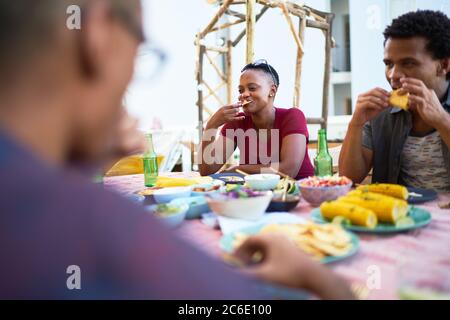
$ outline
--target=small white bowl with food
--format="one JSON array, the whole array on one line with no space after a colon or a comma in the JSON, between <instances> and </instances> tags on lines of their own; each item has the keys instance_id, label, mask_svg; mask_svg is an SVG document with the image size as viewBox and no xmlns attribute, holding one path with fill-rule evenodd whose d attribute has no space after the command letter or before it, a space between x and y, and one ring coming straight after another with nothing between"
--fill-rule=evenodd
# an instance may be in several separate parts
<instances>
[{"instance_id":1,"label":"small white bowl with food","mask_svg":"<svg viewBox=\"0 0 450 320\"><path fill-rule=\"evenodd\" d=\"M237 185L235 185L227 188L227 191L207 196L207 202L210 208L215 214L231 218L249 220L257 220L263 216L272 198L272 191L259 192Z\"/></svg>"},{"instance_id":2,"label":"small white bowl with food","mask_svg":"<svg viewBox=\"0 0 450 320\"><path fill-rule=\"evenodd\" d=\"M280 176L276 174L251 174L253 175L248 175L244 177L245 183L248 187L254 190L261 191L267 191L272 190L276 188L280 180Z\"/></svg>"},{"instance_id":3,"label":"small white bowl with food","mask_svg":"<svg viewBox=\"0 0 450 320\"><path fill-rule=\"evenodd\" d=\"M178 227L185 220L186 214L189 209L189 204L182 204L178 205L174 204L158 204L156 205L146 206L145 209L152 214L158 219L162 221L168 226L172 228Z\"/></svg>"}]
</instances>

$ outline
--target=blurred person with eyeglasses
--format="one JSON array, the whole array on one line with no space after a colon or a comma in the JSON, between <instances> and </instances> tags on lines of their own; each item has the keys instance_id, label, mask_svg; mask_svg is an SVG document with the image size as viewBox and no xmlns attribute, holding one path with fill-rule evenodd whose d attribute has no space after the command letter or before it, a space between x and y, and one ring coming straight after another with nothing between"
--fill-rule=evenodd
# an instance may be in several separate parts
<instances>
[{"instance_id":1,"label":"blurred person with eyeglasses","mask_svg":"<svg viewBox=\"0 0 450 320\"><path fill-rule=\"evenodd\" d=\"M245 276L183 241L138 206L95 184L70 167L73 161L97 162L110 152L110 141L115 138L123 118L122 97L132 77L134 60L143 36L140 19L140 3L136 0L16 0L0 2L0 136L0 261L0 299L254 299L271 297L260 291L260 282L253 277L276 283L309 290L324 298L346 298L351 296L342 281L325 268L311 261L285 239L256 237L242 246L239 256L244 262L257 250L263 254L263 262L246 270L255 277ZM75 4L82 8L82 30L66 29L66 8ZM81 272L81 290L68 290L69 267L76 265Z\"/></svg>"},{"instance_id":2,"label":"blurred person with eyeglasses","mask_svg":"<svg viewBox=\"0 0 450 320\"><path fill-rule=\"evenodd\" d=\"M284 173L296 179L301 179L314 175L314 170L307 151L309 136L306 119L302 111L296 107L287 109L275 107L274 103L280 83L279 76L276 70L263 59L247 64L241 71L239 89L239 102L221 107L208 121L202 138L199 162L199 167L201 175L210 175L220 170L238 147L240 154L240 163L225 170L231 172L238 169L250 174L261 173L269 167ZM216 133L220 128L220 133L216 138Z\"/></svg>"}]
</instances>

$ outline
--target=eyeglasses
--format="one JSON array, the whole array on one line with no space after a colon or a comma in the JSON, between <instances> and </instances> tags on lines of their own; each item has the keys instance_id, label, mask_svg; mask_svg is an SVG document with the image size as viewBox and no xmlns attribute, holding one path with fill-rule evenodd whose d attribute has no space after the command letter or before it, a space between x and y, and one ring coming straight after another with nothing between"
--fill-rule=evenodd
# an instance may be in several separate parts
<instances>
[{"instance_id":1,"label":"eyeglasses","mask_svg":"<svg viewBox=\"0 0 450 320\"><path fill-rule=\"evenodd\" d=\"M279 84L276 77L275 76L273 70L272 72L272 67L268 64L267 60L263 59L259 59L250 64L252 66L259 66L264 65L269 72L276 87L277 86L280 85ZM244 67L241 72L242 72L246 69Z\"/></svg>"},{"instance_id":2,"label":"eyeglasses","mask_svg":"<svg viewBox=\"0 0 450 320\"><path fill-rule=\"evenodd\" d=\"M113 11L111 13L122 25L140 44L136 57L135 66L132 82L148 82L155 79L161 72L166 63L166 53L162 49L155 46L146 36L144 32L143 27L137 16L133 11L120 7L113 7ZM89 11L89 7L87 6L82 7L82 11L87 12Z\"/></svg>"},{"instance_id":3,"label":"eyeglasses","mask_svg":"<svg viewBox=\"0 0 450 320\"><path fill-rule=\"evenodd\" d=\"M114 7L112 14L133 37L135 37L140 44L136 57L135 66L132 82L139 82L140 83L152 81L161 73L166 63L166 54L164 50L154 45L154 42L147 39L143 27L136 14L132 10L128 10L120 7ZM89 8L88 6L84 6L81 11L88 12Z\"/></svg>"},{"instance_id":4,"label":"eyeglasses","mask_svg":"<svg viewBox=\"0 0 450 320\"><path fill-rule=\"evenodd\" d=\"M162 49L154 45L152 40L142 44L141 45L138 50L135 63L135 68L133 77L132 82L147 83L156 79L162 72L166 64L167 60L167 56L166 52Z\"/></svg>"},{"instance_id":5,"label":"eyeglasses","mask_svg":"<svg viewBox=\"0 0 450 320\"><path fill-rule=\"evenodd\" d=\"M160 48L154 45L152 40L146 38L143 28L141 24L131 10L116 10L115 14L132 35L140 42L140 46L136 58L134 74L132 82L148 82L154 80L161 72L166 62L166 53Z\"/></svg>"}]
</instances>

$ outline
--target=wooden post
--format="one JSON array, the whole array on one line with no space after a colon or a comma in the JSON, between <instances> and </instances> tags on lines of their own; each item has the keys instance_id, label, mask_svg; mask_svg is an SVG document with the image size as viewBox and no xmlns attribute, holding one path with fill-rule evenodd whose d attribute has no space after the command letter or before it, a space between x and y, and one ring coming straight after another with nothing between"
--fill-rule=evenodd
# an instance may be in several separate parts
<instances>
[{"instance_id":1,"label":"wooden post","mask_svg":"<svg viewBox=\"0 0 450 320\"><path fill-rule=\"evenodd\" d=\"M325 45L325 64L323 86L323 100L322 113L322 117L324 121L321 127L324 129L327 129L328 112L329 102L329 88L330 84L331 62L331 58L332 36L332 22L335 14L329 14L326 19L329 26L328 30L325 32L326 36Z\"/></svg>"},{"instance_id":2,"label":"wooden post","mask_svg":"<svg viewBox=\"0 0 450 320\"><path fill-rule=\"evenodd\" d=\"M242 39L246 34L247 29L246 31L246 29L240 33L232 43L233 47L235 47ZM258 22L258 21L262 16L269 8L269 6L265 6L256 17L256 22Z\"/></svg>"},{"instance_id":3,"label":"wooden post","mask_svg":"<svg viewBox=\"0 0 450 320\"><path fill-rule=\"evenodd\" d=\"M304 53L304 37L306 26L306 17L301 18L300 16L299 25L299 38L302 45L302 48L298 47L297 54L296 69L295 78L294 97L293 106L298 107L300 107L301 93L301 82L302 68L302 64Z\"/></svg>"},{"instance_id":4,"label":"wooden post","mask_svg":"<svg viewBox=\"0 0 450 320\"><path fill-rule=\"evenodd\" d=\"M227 96L227 104L231 104L232 102L233 90L232 85L233 81L232 76L232 48L233 50L232 41L228 40L227 44L228 50L226 56L226 66Z\"/></svg>"},{"instance_id":5,"label":"wooden post","mask_svg":"<svg viewBox=\"0 0 450 320\"><path fill-rule=\"evenodd\" d=\"M247 27L246 25L247 33L247 40L246 59L246 63L250 63L253 62L254 58L254 36L255 32L256 16L255 12L256 0L247 0L247 18L246 16L247 22Z\"/></svg>"}]
</instances>

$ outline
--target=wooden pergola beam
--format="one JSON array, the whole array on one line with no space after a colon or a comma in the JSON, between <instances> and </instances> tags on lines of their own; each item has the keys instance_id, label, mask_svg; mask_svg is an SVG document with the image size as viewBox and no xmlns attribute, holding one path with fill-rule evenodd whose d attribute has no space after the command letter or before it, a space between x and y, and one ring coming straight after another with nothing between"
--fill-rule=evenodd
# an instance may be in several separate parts
<instances>
[{"instance_id":1,"label":"wooden pergola beam","mask_svg":"<svg viewBox=\"0 0 450 320\"><path fill-rule=\"evenodd\" d=\"M224 54L225 53L227 52L228 48L226 47L222 47L207 45L205 45L204 41L198 39L199 35L197 35L197 37L194 43L195 43L196 46L201 46L205 47L205 49L209 51L213 51Z\"/></svg>"},{"instance_id":2,"label":"wooden pergola beam","mask_svg":"<svg viewBox=\"0 0 450 320\"><path fill-rule=\"evenodd\" d=\"M247 0L246 26L247 34L246 58L246 64L253 62L254 58L254 37L255 33L256 15L255 7L256 5L256 0Z\"/></svg>"},{"instance_id":3,"label":"wooden pergola beam","mask_svg":"<svg viewBox=\"0 0 450 320\"><path fill-rule=\"evenodd\" d=\"M235 1L230 4L232 5L242 5L247 3L246 0L242 0L244 1Z\"/></svg>"},{"instance_id":4,"label":"wooden pergola beam","mask_svg":"<svg viewBox=\"0 0 450 320\"><path fill-rule=\"evenodd\" d=\"M300 10L306 13L307 16L311 16L312 17L316 20L322 22L326 22L326 13L316 10L305 5L300 5L295 3L291 3L292 7L296 9Z\"/></svg>"},{"instance_id":5,"label":"wooden pergola beam","mask_svg":"<svg viewBox=\"0 0 450 320\"><path fill-rule=\"evenodd\" d=\"M217 27L212 28L209 32L210 33L218 31L223 29L230 28L232 26L246 22L245 18L240 20L237 20L233 22L227 23L224 24Z\"/></svg>"},{"instance_id":6,"label":"wooden pergola beam","mask_svg":"<svg viewBox=\"0 0 450 320\"><path fill-rule=\"evenodd\" d=\"M307 20L307 27L315 28L318 29L325 30L325 31L330 29L330 27L329 25L325 23L312 20Z\"/></svg>"},{"instance_id":7,"label":"wooden pergola beam","mask_svg":"<svg viewBox=\"0 0 450 320\"><path fill-rule=\"evenodd\" d=\"M228 8L225 12L225 14L233 16L238 18L244 20L246 19L246 15L236 11L229 9Z\"/></svg>"},{"instance_id":8,"label":"wooden pergola beam","mask_svg":"<svg viewBox=\"0 0 450 320\"><path fill-rule=\"evenodd\" d=\"M303 5L304 10L310 11L309 12L313 15L319 17L319 19L323 19L323 21L328 23L330 15L332 15L334 18L334 14L326 12L324 12L308 6L307 5Z\"/></svg>"},{"instance_id":9,"label":"wooden pergola beam","mask_svg":"<svg viewBox=\"0 0 450 320\"><path fill-rule=\"evenodd\" d=\"M295 74L294 97L293 106L298 107L300 107L301 91L301 85L302 65L304 54L304 50L299 49L298 47L297 52L296 69ZM306 27L306 17L299 19L299 32L298 30L300 40L303 45L304 43L304 38Z\"/></svg>"},{"instance_id":10,"label":"wooden pergola beam","mask_svg":"<svg viewBox=\"0 0 450 320\"><path fill-rule=\"evenodd\" d=\"M218 86L213 89L214 92L216 92L222 88L226 83L227 85L227 82L222 82L222 83L218 85ZM209 95L204 96L203 101L205 101L213 95L211 94L207 94Z\"/></svg>"},{"instance_id":11,"label":"wooden pergola beam","mask_svg":"<svg viewBox=\"0 0 450 320\"><path fill-rule=\"evenodd\" d=\"M281 2L280 7L285 17L295 41L298 49L304 52L303 44L298 35L295 29L291 18L288 10L285 4Z\"/></svg>"},{"instance_id":12,"label":"wooden pergola beam","mask_svg":"<svg viewBox=\"0 0 450 320\"><path fill-rule=\"evenodd\" d=\"M308 124L317 124L322 125L327 121L323 118L308 118Z\"/></svg>"},{"instance_id":13,"label":"wooden pergola beam","mask_svg":"<svg viewBox=\"0 0 450 320\"><path fill-rule=\"evenodd\" d=\"M243 30L236 38L232 43L232 46L235 47L242 39L246 34L246 30ZM266 7L263 7L259 14L256 16L256 20L254 21L258 22L259 20L263 15L269 8L270 7L264 6Z\"/></svg>"},{"instance_id":14,"label":"wooden pergola beam","mask_svg":"<svg viewBox=\"0 0 450 320\"><path fill-rule=\"evenodd\" d=\"M217 65L209 55L207 51L206 50L205 54L210 64L217 73L219 76L223 81L227 81L227 79L225 75L222 72Z\"/></svg>"},{"instance_id":15,"label":"wooden pergola beam","mask_svg":"<svg viewBox=\"0 0 450 320\"><path fill-rule=\"evenodd\" d=\"M202 84L206 87L209 93L210 94L218 101L220 105L224 105L224 102L222 100L217 94L211 87L210 85L203 80Z\"/></svg>"},{"instance_id":16,"label":"wooden pergola beam","mask_svg":"<svg viewBox=\"0 0 450 320\"><path fill-rule=\"evenodd\" d=\"M257 0L257 4L258 2L259 4L273 8L274 8L278 7L279 3L279 1L274 0L274 1L258 0Z\"/></svg>"},{"instance_id":17,"label":"wooden pergola beam","mask_svg":"<svg viewBox=\"0 0 450 320\"><path fill-rule=\"evenodd\" d=\"M225 0L219 10L208 25L207 26L201 33L200 31L199 38L202 39L203 39L216 24L232 2L234 1L232 0Z\"/></svg>"},{"instance_id":18,"label":"wooden pergola beam","mask_svg":"<svg viewBox=\"0 0 450 320\"><path fill-rule=\"evenodd\" d=\"M333 42L332 37L332 21L334 18L334 14L330 13L326 17L329 27L325 34L325 62L324 71L323 86L322 109L322 118L324 119L324 123L322 124L322 128L326 129L327 127L329 100L330 75L331 73L331 51Z\"/></svg>"}]
</instances>

